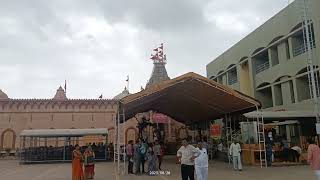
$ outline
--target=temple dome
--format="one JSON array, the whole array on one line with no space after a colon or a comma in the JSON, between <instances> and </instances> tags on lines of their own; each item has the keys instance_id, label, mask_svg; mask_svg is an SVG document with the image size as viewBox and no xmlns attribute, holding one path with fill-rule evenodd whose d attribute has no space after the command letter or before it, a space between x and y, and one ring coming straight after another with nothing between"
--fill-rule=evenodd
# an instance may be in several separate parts
<instances>
[{"instance_id":1,"label":"temple dome","mask_svg":"<svg viewBox=\"0 0 320 180\"><path fill-rule=\"evenodd\" d=\"M0 99L9 99L7 94L5 93L0 89Z\"/></svg>"},{"instance_id":2,"label":"temple dome","mask_svg":"<svg viewBox=\"0 0 320 180\"><path fill-rule=\"evenodd\" d=\"M66 100L67 99L66 94L64 89L60 86L57 91L53 99L56 100Z\"/></svg>"},{"instance_id":3,"label":"temple dome","mask_svg":"<svg viewBox=\"0 0 320 180\"><path fill-rule=\"evenodd\" d=\"M127 89L126 86L125 88L120 94L116 95L113 99L115 100L119 100L131 94L130 93Z\"/></svg>"}]
</instances>

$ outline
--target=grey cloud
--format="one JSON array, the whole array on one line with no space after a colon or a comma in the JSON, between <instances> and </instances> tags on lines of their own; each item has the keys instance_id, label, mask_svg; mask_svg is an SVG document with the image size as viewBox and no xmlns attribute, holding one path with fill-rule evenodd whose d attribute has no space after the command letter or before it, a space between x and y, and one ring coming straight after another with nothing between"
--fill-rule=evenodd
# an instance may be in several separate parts
<instances>
[{"instance_id":1,"label":"grey cloud","mask_svg":"<svg viewBox=\"0 0 320 180\"><path fill-rule=\"evenodd\" d=\"M152 48L164 41L168 57L167 68L171 78L189 71L193 71L205 75L205 65L265 20L282 8L285 5L274 0L269 1L255 0L236 1L232 0L219 1L175 0L152 1L148 0L127 1L95 0L65 0L47 1L38 0L20 1L16 0L8 1L1 0L0 7L0 76L5 78L0 79L0 88L5 90L10 97L38 97L45 98L52 97L58 86L64 84L64 79L68 79L68 97L97 98L102 92L107 97L112 97L124 89L126 76L130 74L131 91L137 91L147 82L152 70L152 63L149 58ZM224 13L230 13L247 28L244 32L224 32L224 28L214 19ZM260 18L261 22L255 20L254 17ZM214 15L208 19L207 14ZM86 27L93 26L97 23L97 27ZM265 5L271 10L266 10Z\"/></svg>"}]
</instances>

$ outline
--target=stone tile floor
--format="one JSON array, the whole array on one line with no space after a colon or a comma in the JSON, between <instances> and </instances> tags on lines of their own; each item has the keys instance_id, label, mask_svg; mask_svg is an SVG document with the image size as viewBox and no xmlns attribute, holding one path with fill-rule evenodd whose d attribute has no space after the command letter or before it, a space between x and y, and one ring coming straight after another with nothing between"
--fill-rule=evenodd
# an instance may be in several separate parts
<instances>
[{"instance_id":1,"label":"stone tile floor","mask_svg":"<svg viewBox=\"0 0 320 180\"><path fill-rule=\"evenodd\" d=\"M262 169L258 167L245 167L242 172L237 172L232 170L231 166L226 163L221 162L211 161L209 169L209 179L234 180L232 179L242 180L311 180L315 179L313 172L308 166L273 167L265 169L265 168ZM17 160L0 160L0 180L67 180L71 180L71 164L67 163L61 164L47 164L25 165L20 165ZM176 165L172 159L166 159L163 165L163 169L171 171L171 176L166 176L128 175L116 176L115 169L116 165L111 162L96 163L96 180L137 180L177 180L181 179L179 174L180 170L178 165Z\"/></svg>"}]
</instances>

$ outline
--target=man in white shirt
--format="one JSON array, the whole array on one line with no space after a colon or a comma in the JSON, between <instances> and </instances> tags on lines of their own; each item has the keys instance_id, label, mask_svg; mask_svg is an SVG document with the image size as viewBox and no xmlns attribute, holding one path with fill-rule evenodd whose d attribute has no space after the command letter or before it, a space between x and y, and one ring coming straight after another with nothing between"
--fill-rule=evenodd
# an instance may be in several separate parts
<instances>
[{"instance_id":1,"label":"man in white shirt","mask_svg":"<svg viewBox=\"0 0 320 180\"><path fill-rule=\"evenodd\" d=\"M238 170L241 171L242 169L241 156L240 152L241 154L241 147L238 141L234 141L230 146L229 151L229 155L232 157L234 170Z\"/></svg>"},{"instance_id":2,"label":"man in white shirt","mask_svg":"<svg viewBox=\"0 0 320 180\"><path fill-rule=\"evenodd\" d=\"M193 146L188 144L187 140L185 139L183 140L182 141L182 145L178 151L177 152L177 157L179 158L179 162L181 162L181 172L182 180L188 180L188 177L190 180L194 180L194 159L198 156L200 152Z\"/></svg>"},{"instance_id":3,"label":"man in white shirt","mask_svg":"<svg viewBox=\"0 0 320 180\"><path fill-rule=\"evenodd\" d=\"M291 147L290 152L291 157L293 161L293 162L297 162L301 161L299 159L302 152L302 150L299 146L295 145L296 146Z\"/></svg>"},{"instance_id":4,"label":"man in white shirt","mask_svg":"<svg viewBox=\"0 0 320 180\"><path fill-rule=\"evenodd\" d=\"M198 144L198 148L195 149L199 150L199 154L200 153L196 159L195 160L195 168L197 179L198 180L208 180L208 156L207 151L204 147L203 149L203 143L199 142Z\"/></svg>"}]
</instances>

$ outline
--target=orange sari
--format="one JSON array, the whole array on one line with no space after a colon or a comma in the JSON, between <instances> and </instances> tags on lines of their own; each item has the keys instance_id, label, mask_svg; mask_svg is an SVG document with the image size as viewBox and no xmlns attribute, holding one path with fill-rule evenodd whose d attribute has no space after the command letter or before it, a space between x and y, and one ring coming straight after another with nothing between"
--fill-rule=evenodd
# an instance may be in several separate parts
<instances>
[{"instance_id":1,"label":"orange sari","mask_svg":"<svg viewBox=\"0 0 320 180\"><path fill-rule=\"evenodd\" d=\"M72 169L72 180L84 180L84 176L83 171L81 160L82 160L82 155L80 151L76 150L73 151Z\"/></svg>"}]
</instances>

